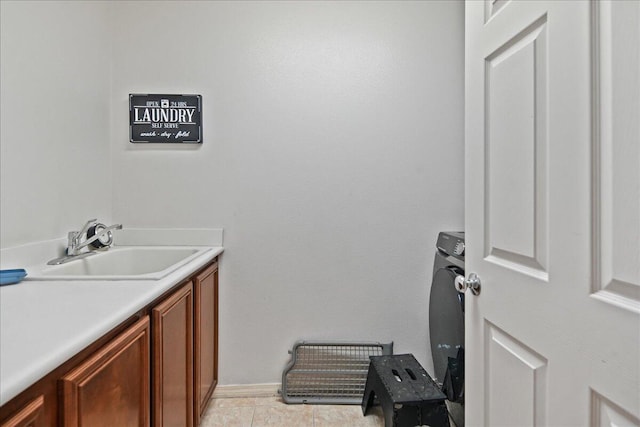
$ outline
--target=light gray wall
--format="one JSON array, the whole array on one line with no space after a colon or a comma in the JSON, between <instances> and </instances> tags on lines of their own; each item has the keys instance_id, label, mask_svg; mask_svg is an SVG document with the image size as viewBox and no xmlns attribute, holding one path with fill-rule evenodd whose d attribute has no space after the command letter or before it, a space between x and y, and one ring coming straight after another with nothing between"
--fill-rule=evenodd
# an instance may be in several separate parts
<instances>
[{"instance_id":1,"label":"light gray wall","mask_svg":"<svg viewBox=\"0 0 640 427\"><path fill-rule=\"evenodd\" d=\"M0 5L0 172L0 247L5 248L31 242L59 238L91 216L109 219L111 212L110 123L110 90L111 34L109 5L101 2L18 2L2 1Z\"/></svg>"},{"instance_id":2,"label":"light gray wall","mask_svg":"<svg viewBox=\"0 0 640 427\"><path fill-rule=\"evenodd\" d=\"M429 366L426 304L437 231L463 229L463 6L462 2L114 2L112 115L113 217L128 227L225 227L225 251L221 268L220 311L220 384L276 382L288 357L287 351L297 339L396 341L396 352L411 352ZM128 143L128 93L194 93L203 95L204 143L200 146L148 146Z\"/></svg>"},{"instance_id":3,"label":"light gray wall","mask_svg":"<svg viewBox=\"0 0 640 427\"><path fill-rule=\"evenodd\" d=\"M1 2L1 10L0 247L60 237L91 216L133 227L225 227L225 251L221 268L220 361L221 384L277 382L287 358L286 350L298 339L395 340L397 352L411 352L429 366L426 302L437 230L463 228L463 4L459 2ZM147 146L128 143L128 93L202 93L204 105L204 143L200 146Z\"/></svg>"}]
</instances>

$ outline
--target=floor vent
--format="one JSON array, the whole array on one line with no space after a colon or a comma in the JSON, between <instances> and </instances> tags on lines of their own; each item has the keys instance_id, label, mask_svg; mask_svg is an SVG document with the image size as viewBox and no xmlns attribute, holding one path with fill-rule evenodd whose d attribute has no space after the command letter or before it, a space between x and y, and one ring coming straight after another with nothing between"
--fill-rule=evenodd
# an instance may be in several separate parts
<instances>
[{"instance_id":1,"label":"floor vent","mask_svg":"<svg viewBox=\"0 0 640 427\"><path fill-rule=\"evenodd\" d=\"M357 343L297 341L290 352L292 358L283 373L281 395L284 402L289 403L334 404L347 404L360 405L362 402L369 364L369 356L393 355L393 343L386 344L374 343Z\"/></svg>"}]
</instances>

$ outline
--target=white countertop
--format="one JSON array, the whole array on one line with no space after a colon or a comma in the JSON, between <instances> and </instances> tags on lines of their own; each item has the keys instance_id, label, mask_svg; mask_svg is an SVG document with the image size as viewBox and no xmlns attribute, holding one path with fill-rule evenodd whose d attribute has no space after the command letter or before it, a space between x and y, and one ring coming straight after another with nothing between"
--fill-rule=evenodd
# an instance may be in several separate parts
<instances>
[{"instance_id":1,"label":"white countertop","mask_svg":"<svg viewBox=\"0 0 640 427\"><path fill-rule=\"evenodd\" d=\"M4 404L28 387L127 319L173 286L193 274L223 252L223 246L210 246L203 254L159 280L77 281L53 281L25 280L18 284L0 287L0 405Z\"/></svg>"}]
</instances>

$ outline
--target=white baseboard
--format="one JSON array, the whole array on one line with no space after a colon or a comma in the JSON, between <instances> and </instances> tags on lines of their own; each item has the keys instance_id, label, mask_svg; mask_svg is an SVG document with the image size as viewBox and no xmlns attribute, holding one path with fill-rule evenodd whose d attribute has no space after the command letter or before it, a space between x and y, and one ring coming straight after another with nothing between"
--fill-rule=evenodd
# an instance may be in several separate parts
<instances>
[{"instance_id":1,"label":"white baseboard","mask_svg":"<svg viewBox=\"0 0 640 427\"><path fill-rule=\"evenodd\" d=\"M213 393L212 398L230 398L253 397L265 397L278 396L278 391L280 387L280 383L268 383L264 384L229 385L217 385Z\"/></svg>"}]
</instances>

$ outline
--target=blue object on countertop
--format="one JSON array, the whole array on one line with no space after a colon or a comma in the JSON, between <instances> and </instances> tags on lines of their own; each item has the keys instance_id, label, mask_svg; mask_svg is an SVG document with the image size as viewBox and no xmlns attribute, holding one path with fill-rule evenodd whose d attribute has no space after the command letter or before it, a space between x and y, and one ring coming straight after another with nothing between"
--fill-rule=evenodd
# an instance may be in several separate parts
<instances>
[{"instance_id":1,"label":"blue object on countertop","mask_svg":"<svg viewBox=\"0 0 640 427\"><path fill-rule=\"evenodd\" d=\"M24 269L11 269L9 270L0 270L0 286L18 283L28 274Z\"/></svg>"}]
</instances>

